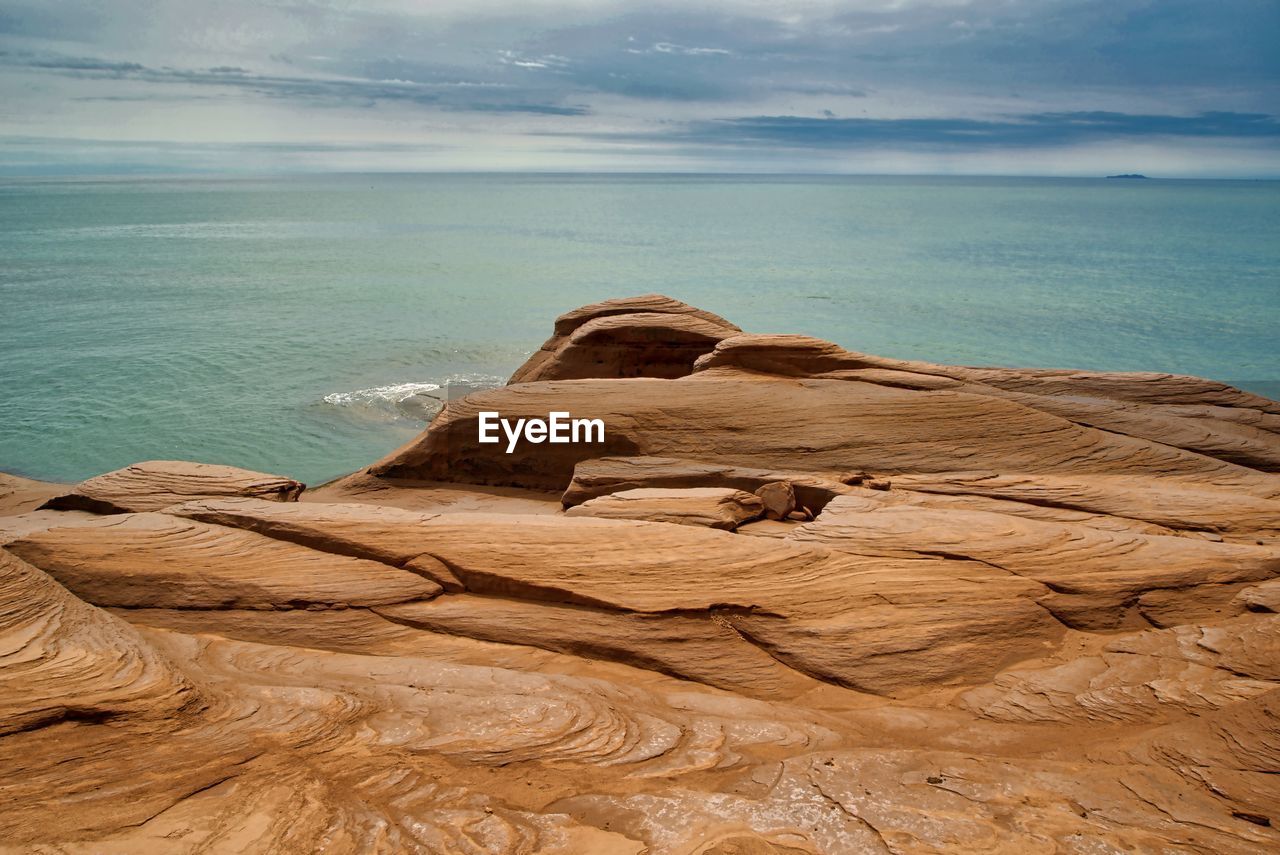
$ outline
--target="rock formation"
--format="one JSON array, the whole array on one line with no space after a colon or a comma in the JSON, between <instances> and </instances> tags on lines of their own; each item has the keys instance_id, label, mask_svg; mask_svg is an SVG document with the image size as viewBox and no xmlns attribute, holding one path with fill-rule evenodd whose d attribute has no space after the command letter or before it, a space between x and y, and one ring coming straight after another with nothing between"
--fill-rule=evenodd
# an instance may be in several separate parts
<instances>
[{"instance_id":1,"label":"rock formation","mask_svg":"<svg viewBox=\"0 0 1280 855\"><path fill-rule=\"evenodd\" d=\"M282 502L295 501L305 488L302 482L228 466L176 461L147 461L92 478L77 485L70 491L56 496L45 503L46 508L62 510L84 510L99 513L119 513L153 511L190 499L237 496L264 498Z\"/></svg>"},{"instance_id":2,"label":"rock formation","mask_svg":"<svg viewBox=\"0 0 1280 855\"><path fill-rule=\"evenodd\" d=\"M771 481L757 488L755 493L763 503L765 515L770 519L781 521L789 518L796 508L796 501L795 490L788 481Z\"/></svg>"},{"instance_id":3,"label":"rock formation","mask_svg":"<svg viewBox=\"0 0 1280 855\"><path fill-rule=\"evenodd\" d=\"M765 502L755 495L731 488L721 487L695 487L680 489L642 488L620 491L591 500L566 510L566 516L590 516L603 518L644 520L703 526L734 531L740 524L758 518L765 510Z\"/></svg>"},{"instance_id":4,"label":"rock formation","mask_svg":"<svg viewBox=\"0 0 1280 855\"><path fill-rule=\"evenodd\" d=\"M515 372L510 380L511 384L558 379L641 377L673 378L687 375L697 360L712 351L720 341L740 333L740 329L717 316L661 295L646 295L640 297L610 300L582 307L557 318L553 336Z\"/></svg>"},{"instance_id":5,"label":"rock formation","mask_svg":"<svg viewBox=\"0 0 1280 855\"><path fill-rule=\"evenodd\" d=\"M64 489L5 476L0 490L0 852L365 852L721 855L880 852L1260 852L1280 849L1280 405L1215 382L1165 375L955 367L866 356L806 337L746 335L722 319L663 296L598 303L561 316L552 337L504 387L451 402L420 437L366 470L307 493L291 479L202 464L143 463ZM545 418L552 409L606 422L604 443L502 447L477 443L477 412Z\"/></svg>"}]
</instances>

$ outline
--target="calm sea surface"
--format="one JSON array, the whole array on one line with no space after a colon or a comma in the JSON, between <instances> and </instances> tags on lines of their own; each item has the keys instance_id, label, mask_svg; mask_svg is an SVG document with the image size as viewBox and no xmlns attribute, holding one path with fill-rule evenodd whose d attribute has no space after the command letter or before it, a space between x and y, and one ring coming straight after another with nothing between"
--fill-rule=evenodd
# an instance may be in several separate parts
<instances>
[{"instance_id":1,"label":"calm sea surface","mask_svg":"<svg viewBox=\"0 0 1280 855\"><path fill-rule=\"evenodd\" d=\"M1019 179L377 175L238 180L3 181L0 196L0 470L71 481L147 458L184 458L241 465L319 482L364 465L416 434L446 379L499 382L548 336L555 314L601 298L659 291L721 314L750 331L808 333L863 352L944 362L1178 372L1209 376L1280 398L1280 183Z\"/></svg>"}]
</instances>

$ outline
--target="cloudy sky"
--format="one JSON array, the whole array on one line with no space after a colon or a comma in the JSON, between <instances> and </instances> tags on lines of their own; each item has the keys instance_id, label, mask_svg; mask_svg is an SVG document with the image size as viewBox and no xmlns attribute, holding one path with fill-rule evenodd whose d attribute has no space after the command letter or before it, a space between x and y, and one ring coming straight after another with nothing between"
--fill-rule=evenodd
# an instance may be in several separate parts
<instances>
[{"instance_id":1,"label":"cloudy sky","mask_svg":"<svg viewBox=\"0 0 1280 855\"><path fill-rule=\"evenodd\" d=\"M337 170L568 170L1036 174L1090 175L1132 171L1164 176L1280 177L1280 2L1273 0L689 0L675 3L592 0L0 0L0 173L62 172Z\"/></svg>"}]
</instances>

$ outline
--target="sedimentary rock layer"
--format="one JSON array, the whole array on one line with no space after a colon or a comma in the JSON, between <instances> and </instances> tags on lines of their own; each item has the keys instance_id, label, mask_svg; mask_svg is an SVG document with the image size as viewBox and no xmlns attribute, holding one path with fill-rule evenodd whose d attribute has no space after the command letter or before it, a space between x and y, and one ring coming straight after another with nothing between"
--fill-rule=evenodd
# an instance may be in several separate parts
<instances>
[{"instance_id":1,"label":"sedimentary rock layer","mask_svg":"<svg viewBox=\"0 0 1280 855\"><path fill-rule=\"evenodd\" d=\"M595 304L567 314L509 386L452 402L418 439L374 466L303 496L292 480L188 464L142 464L65 489L10 478L0 489L0 853L464 853L470 855L843 855L856 852L1271 852L1280 845L1280 404L1216 383L1186 377L946 366L873 357L805 337L745 335L723 319L665 297L650 296ZM553 410L606 420L606 442L579 446L520 444L513 454L475 441L477 412L543 418ZM34 509L54 492L73 497Z\"/></svg>"},{"instance_id":2,"label":"sedimentary rock layer","mask_svg":"<svg viewBox=\"0 0 1280 855\"><path fill-rule=\"evenodd\" d=\"M755 519L765 512L764 502L753 494L731 488L704 487L683 489L643 488L620 491L588 501L567 510L566 516L583 516L614 519L630 519L703 526L717 529L734 530L742 523Z\"/></svg>"},{"instance_id":3,"label":"sedimentary rock layer","mask_svg":"<svg viewBox=\"0 0 1280 855\"><path fill-rule=\"evenodd\" d=\"M660 295L648 295L640 297L610 300L580 308L558 317L554 334L512 377L510 383L562 379L644 377L676 378L690 373L697 359L713 350L717 343L741 332L738 328L717 316Z\"/></svg>"},{"instance_id":4,"label":"sedimentary rock layer","mask_svg":"<svg viewBox=\"0 0 1280 855\"><path fill-rule=\"evenodd\" d=\"M441 589L438 584L421 576L377 562L315 551L251 533L158 514L132 514L105 518L99 523L39 532L10 543L7 549L50 574L79 597L100 606L182 608L325 608L385 604L435 596Z\"/></svg>"},{"instance_id":5,"label":"sedimentary rock layer","mask_svg":"<svg viewBox=\"0 0 1280 855\"><path fill-rule=\"evenodd\" d=\"M1081 629L1111 629L1129 622L1145 620L1156 625L1172 625L1239 610L1230 604L1243 587L1280 575L1280 546L1229 544L1173 536L1107 531L1087 525L1033 520L993 512L952 508L942 509L891 503L873 491L862 495L844 495L832 501L817 520L795 530L791 539L819 543L854 555L968 558L1042 583L1052 592L1039 601L1063 622Z\"/></svg>"},{"instance_id":6,"label":"sedimentary rock layer","mask_svg":"<svg viewBox=\"0 0 1280 855\"><path fill-rule=\"evenodd\" d=\"M227 466L177 461L146 461L81 482L72 489L49 500L44 507L63 510L84 510L100 513L141 512L159 510L169 505L192 499L236 496L260 498L283 502L295 501L304 489L304 484L290 479Z\"/></svg>"}]
</instances>

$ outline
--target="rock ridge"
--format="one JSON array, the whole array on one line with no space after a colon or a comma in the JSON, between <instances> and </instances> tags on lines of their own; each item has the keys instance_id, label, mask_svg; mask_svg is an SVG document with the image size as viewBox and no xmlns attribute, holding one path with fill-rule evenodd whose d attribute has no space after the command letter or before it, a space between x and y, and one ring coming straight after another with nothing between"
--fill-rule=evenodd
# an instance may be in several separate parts
<instances>
[{"instance_id":1,"label":"rock ridge","mask_svg":"<svg viewBox=\"0 0 1280 855\"><path fill-rule=\"evenodd\" d=\"M0 853L466 853L470 855L836 855L854 852L1264 852L1280 846L1280 404L1213 381L1172 375L953 366L876 357L805 336L747 334L725 319L660 294L599 302L559 316L550 339L501 387L449 402L419 437L364 470L311 491L290 478L207 464L147 461L64 488L5 476L0 489ZM606 443L588 446L521 445L512 453L476 442L477 412L544 418L553 409L606 420Z\"/></svg>"}]
</instances>

